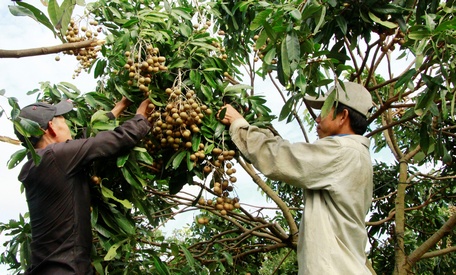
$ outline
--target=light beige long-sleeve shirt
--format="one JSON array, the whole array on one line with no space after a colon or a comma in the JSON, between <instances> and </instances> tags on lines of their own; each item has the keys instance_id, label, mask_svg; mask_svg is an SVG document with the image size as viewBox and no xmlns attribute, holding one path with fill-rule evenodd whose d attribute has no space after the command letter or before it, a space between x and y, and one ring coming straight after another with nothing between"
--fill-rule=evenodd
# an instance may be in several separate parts
<instances>
[{"instance_id":1,"label":"light beige long-sleeve shirt","mask_svg":"<svg viewBox=\"0 0 456 275\"><path fill-rule=\"evenodd\" d=\"M230 134L233 141L245 157L262 173L268 178L285 182L305 189L303 213L299 231L297 252L298 256L299 274L351 275L358 274L372 274L366 266L366 258L365 251L367 240L367 232L365 226L365 218L372 200L373 178L372 164L369 151L370 141L365 137L358 135L333 136L320 139L311 144L302 142L292 143L274 135L270 131L249 125L245 119L237 119L230 125Z\"/></svg>"}]
</instances>

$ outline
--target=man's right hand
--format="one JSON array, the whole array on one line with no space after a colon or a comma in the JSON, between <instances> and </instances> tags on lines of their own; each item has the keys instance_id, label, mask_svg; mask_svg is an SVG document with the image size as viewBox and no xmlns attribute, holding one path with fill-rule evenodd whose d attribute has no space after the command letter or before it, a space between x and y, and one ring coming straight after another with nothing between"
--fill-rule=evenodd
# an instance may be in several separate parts
<instances>
[{"instance_id":1,"label":"man's right hand","mask_svg":"<svg viewBox=\"0 0 456 275\"><path fill-rule=\"evenodd\" d=\"M154 107L151 103L150 99L145 99L147 100L142 101L140 105L137 110L136 114L140 114L147 118L154 109Z\"/></svg>"},{"instance_id":2,"label":"man's right hand","mask_svg":"<svg viewBox=\"0 0 456 275\"><path fill-rule=\"evenodd\" d=\"M127 97L122 97L122 99L118 102L117 102L115 106L111 111L115 118L118 118L123 111L128 108L128 107L133 103L126 98Z\"/></svg>"},{"instance_id":3,"label":"man's right hand","mask_svg":"<svg viewBox=\"0 0 456 275\"><path fill-rule=\"evenodd\" d=\"M223 124L229 125L235 121L237 119L243 118L243 116L233 107L229 104L226 104L218 111L217 116ZM222 110L226 110L224 116L222 120L220 116L220 115L222 111Z\"/></svg>"}]
</instances>

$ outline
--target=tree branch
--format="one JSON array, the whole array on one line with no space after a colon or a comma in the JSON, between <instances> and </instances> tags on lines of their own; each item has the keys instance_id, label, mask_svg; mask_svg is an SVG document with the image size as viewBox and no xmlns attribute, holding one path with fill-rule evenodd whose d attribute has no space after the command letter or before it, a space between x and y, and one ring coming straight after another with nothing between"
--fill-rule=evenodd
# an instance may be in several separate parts
<instances>
[{"instance_id":1,"label":"tree branch","mask_svg":"<svg viewBox=\"0 0 456 275\"><path fill-rule=\"evenodd\" d=\"M454 229L456 225L456 212L442 225L442 227L437 231L428 239L407 257L408 262L411 266L423 258L423 255L432 247L446 235L450 233ZM438 256L438 251L430 252L425 258L429 258L434 256ZM447 253L456 250L454 247L449 251L445 253ZM439 252L442 253L444 252Z\"/></svg>"},{"instance_id":2,"label":"tree branch","mask_svg":"<svg viewBox=\"0 0 456 275\"><path fill-rule=\"evenodd\" d=\"M281 210L290 228L290 235L294 237L291 238L297 238L298 228L294 219L289 210L287 206L280 198L277 193L272 190L257 174L252 166L239 159L237 160L240 164L251 177L254 181L277 205Z\"/></svg>"},{"instance_id":3,"label":"tree branch","mask_svg":"<svg viewBox=\"0 0 456 275\"><path fill-rule=\"evenodd\" d=\"M0 58L17 58L33 56L52 54L70 50L74 50L89 47L94 47L105 42L102 40L91 39L93 40L87 40L79 42L65 43L60 45L45 47L26 49L12 50L8 50L0 49Z\"/></svg>"},{"instance_id":4,"label":"tree branch","mask_svg":"<svg viewBox=\"0 0 456 275\"><path fill-rule=\"evenodd\" d=\"M22 143L19 140L13 139L9 137L4 136L0 136L0 141L3 142L9 143L15 145L19 145Z\"/></svg>"},{"instance_id":5,"label":"tree branch","mask_svg":"<svg viewBox=\"0 0 456 275\"><path fill-rule=\"evenodd\" d=\"M452 252L456 252L456 246L451 246L453 247L450 247L426 253L421 256L421 259L425 259L430 258L441 256Z\"/></svg>"}]
</instances>

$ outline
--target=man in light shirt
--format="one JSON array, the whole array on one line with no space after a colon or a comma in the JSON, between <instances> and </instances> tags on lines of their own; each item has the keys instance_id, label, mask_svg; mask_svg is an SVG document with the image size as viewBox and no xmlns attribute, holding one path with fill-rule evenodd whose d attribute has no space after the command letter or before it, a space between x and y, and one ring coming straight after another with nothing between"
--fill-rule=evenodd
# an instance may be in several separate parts
<instances>
[{"instance_id":1,"label":"man in light shirt","mask_svg":"<svg viewBox=\"0 0 456 275\"><path fill-rule=\"evenodd\" d=\"M370 274L375 273L367 264L365 250L367 242L367 232L365 226L365 217L371 204L373 188L373 172L369 149L370 145L369 139L363 136L368 126L367 117L372 106L372 98L369 92L361 85L351 82L345 82L343 87L338 84L329 91L325 96L304 98L308 106L321 110L325 101L335 101L327 114L320 114L316 120L319 139L313 144L302 142L292 143L272 134L269 130L250 125L237 110L228 104L218 112L222 123L229 125L230 136L243 155L265 176L271 179L284 182L304 189L304 208L299 232L297 253L298 257L299 274L323 274L338 275Z\"/></svg>"}]
</instances>

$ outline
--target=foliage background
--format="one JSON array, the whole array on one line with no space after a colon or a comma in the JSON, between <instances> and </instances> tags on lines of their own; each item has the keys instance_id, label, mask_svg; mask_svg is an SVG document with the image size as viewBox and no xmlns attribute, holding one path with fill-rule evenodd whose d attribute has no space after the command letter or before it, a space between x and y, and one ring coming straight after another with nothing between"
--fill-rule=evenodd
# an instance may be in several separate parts
<instances>
[{"instance_id":1,"label":"foliage background","mask_svg":"<svg viewBox=\"0 0 456 275\"><path fill-rule=\"evenodd\" d=\"M331 72L342 72L346 70L354 78L372 77L371 83L378 86L375 101L382 106L375 115L375 125L384 125L387 130L374 136L377 150L388 145L397 161L390 167L381 162L376 167L376 199L373 207L374 215L370 227L372 249L370 256L378 272L404 274L414 268L418 274L434 274L450 272L454 264L450 257L454 242L454 215L445 210L452 206L451 201L454 196L452 159L454 155L452 138L454 134L454 43L452 35L454 27L454 18L451 9L440 9L437 1L419 1L415 14L406 18L412 27L407 30L402 14L415 9L413 1L369 1L361 3L350 1L339 6L337 1L324 2L324 6L315 1L309 2L309 7L296 2L274 2L276 9L270 9L270 4L263 2L246 1L225 4L214 2L222 22L220 26L233 37L224 41L231 53L228 64L218 66L234 65L243 61L242 50L250 49L250 45L242 44L243 38L251 38L258 27L262 26L272 41L265 50L264 57L267 65L257 72L265 76L268 69L278 69L278 79L287 89L288 102L279 117L291 119L304 89L309 93L315 92L315 88L330 82ZM406 32L405 43L400 45L408 49L417 57L414 69L403 67L405 73L398 78L390 71L391 67L398 68L394 60L386 70L389 75L381 77L371 73L382 69L374 62L361 63L375 69L367 75L359 73L343 64L343 54L357 52L358 34L369 41L369 37L376 39L371 30L381 35L380 43L371 43L368 49L375 59L390 58L384 45L382 35L387 33L389 50L405 38L400 33L393 39L394 31L388 31L397 22ZM96 262L115 269L124 265L135 242L125 242L122 234L107 239L101 244L109 256L123 257L109 263ZM195 224L191 231L192 237L209 236L211 228L228 230L236 221L219 220L215 219L207 229ZM123 38L114 43L121 51L114 51L114 56L122 51L126 37L122 32L126 29L135 33L134 26L140 22L134 17L117 21L126 28L115 35ZM199 263L192 261L184 247L171 244L159 253L169 249L174 256L180 248L180 257L187 259L188 264L185 268L199 267ZM215 267L205 263L209 268L221 271L233 265L233 253L224 252ZM445 165L439 172L425 175L415 168L413 164L426 164L438 168L440 158ZM141 251L153 268L167 270L158 262L152 263L156 258L157 251L148 250L146 245ZM284 200L293 205L292 198L284 196L285 191L294 192L279 183L267 182L274 191L279 186ZM440 257L420 260L433 247L441 250ZM119 239L123 252L115 255L111 249ZM117 224L127 233L132 229L122 218ZM264 256L253 254L247 261L252 266ZM250 28L237 28L244 19L253 20ZM238 270L251 270L236 260L234 268ZM189 27L182 26L175 30L187 36ZM432 235L438 228L446 230L434 240ZM136 233L148 235L147 226L138 228ZM104 212L108 216L121 217L112 209ZM289 78L294 70L300 73L295 82ZM331 20L322 24L322 10ZM187 245L196 245L192 239L181 241ZM320 27L322 31L312 36L312 29ZM211 85L215 92L224 90L216 85ZM261 44L267 41L264 35L257 40ZM269 17L272 27L261 21ZM256 109L253 113L260 114L265 115L264 110ZM302 15L295 11L303 7L306 12ZM135 261L131 261L131 270L136 270ZM302 24L300 16L306 16L306 24ZM151 235L151 239L161 240L159 235ZM401 100L406 94L412 102ZM401 123L396 127L387 126L397 122ZM412 9L400 9L397 5L405 6ZM212 79L218 75L207 72ZM277 67L272 62L277 55ZM293 222L287 222L293 232ZM194 257L203 263L207 259ZM323 55L333 58L330 63ZM297 38L303 33L311 36ZM449 228L445 229L447 216L449 224ZM115 6L121 2L112 2L111 6ZM114 62L121 62L118 55ZM130 16L128 12L118 16ZM330 39L334 33L334 45ZM401 58L411 56L409 52ZM376 234L389 237L385 239ZM288 244L282 240L279 244ZM327 47L320 48L320 43Z\"/></svg>"}]
</instances>

